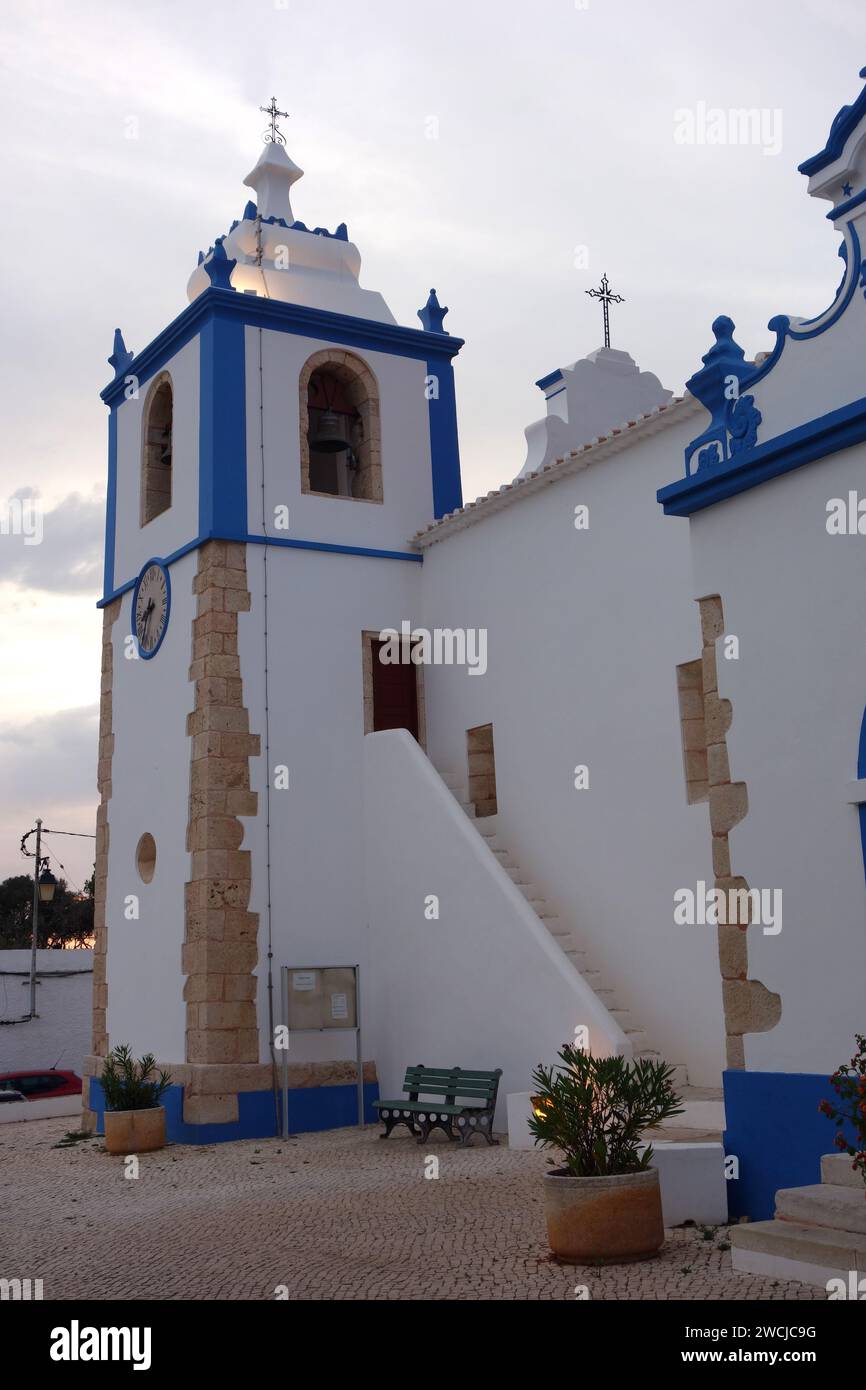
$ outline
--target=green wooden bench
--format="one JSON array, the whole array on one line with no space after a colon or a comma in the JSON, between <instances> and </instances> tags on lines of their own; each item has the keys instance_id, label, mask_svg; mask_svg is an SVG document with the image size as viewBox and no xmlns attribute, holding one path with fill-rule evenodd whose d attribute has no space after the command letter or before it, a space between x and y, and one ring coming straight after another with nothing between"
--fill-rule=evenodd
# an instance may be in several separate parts
<instances>
[{"instance_id":1,"label":"green wooden bench","mask_svg":"<svg viewBox=\"0 0 866 1390\"><path fill-rule=\"evenodd\" d=\"M430 1068L420 1064L407 1068L403 1089L409 1099L395 1100L378 1100L373 1103L386 1129L380 1138L386 1139L397 1124L404 1124L424 1144L433 1128L439 1128L452 1140L458 1140L465 1147L474 1134L482 1134L490 1146L499 1143L491 1135L501 1070L485 1071L457 1068L444 1069Z\"/></svg>"}]
</instances>

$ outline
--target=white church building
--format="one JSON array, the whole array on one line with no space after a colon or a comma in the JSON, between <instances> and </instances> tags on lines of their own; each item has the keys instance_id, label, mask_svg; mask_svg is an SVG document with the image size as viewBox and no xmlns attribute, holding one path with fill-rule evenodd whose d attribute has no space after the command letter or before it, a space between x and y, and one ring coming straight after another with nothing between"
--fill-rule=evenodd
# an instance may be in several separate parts
<instances>
[{"instance_id":1,"label":"white church building","mask_svg":"<svg viewBox=\"0 0 866 1390\"><path fill-rule=\"evenodd\" d=\"M381 295L359 285L360 254L345 230L305 227L289 204L298 169L277 135L244 181L254 197L189 277L189 307L135 355L115 333L113 379L101 395L110 412L104 585L93 1050L85 1064L88 1123L101 1123L101 1059L118 1042L155 1055L174 1080L166 1099L170 1137L190 1143L269 1135L279 1126L283 978L308 991L325 968L357 966L366 1104L397 1091L408 1064L503 1069L500 1097L529 1090L532 1068L577 1035L595 1051L665 1057L682 1085L724 1089L726 1150L737 1156L739 1176L728 1184L731 1214L768 1215L776 1188L812 1182L834 1131L816 1108L866 1020L866 643L861 636L866 539L866 90L835 117L824 149L799 167L840 239L844 273L833 304L808 322L770 301L769 340L749 356L724 315L713 324L713 343L680 400L623 352L605 347L539 377L541 419L527 429L527 463L514 481L466 506L462 502L453 362L461 347L432 291L415 326L399 326ZM354 1123L356 1035L342 1027L289 1032L289 1110L293 1130Z\"/></svg>"}]
</instances>

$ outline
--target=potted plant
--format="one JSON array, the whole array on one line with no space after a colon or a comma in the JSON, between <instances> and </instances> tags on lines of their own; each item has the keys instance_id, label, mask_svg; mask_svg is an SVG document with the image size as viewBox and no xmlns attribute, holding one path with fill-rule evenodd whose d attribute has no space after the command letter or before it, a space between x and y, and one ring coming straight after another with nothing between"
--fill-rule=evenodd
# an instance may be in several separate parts
<instances>
[{"instance_id":1,"label":"potted plant","mask_svg":"<svg viewBox=\"0 0 866 1390\"><path fill-rule=\"evenodd\" d=\"M114 1154L140 1153L163 1147L165 1142L165 1112L160 1103L161 1097L171 1083L171 1076L163 1070L157 1073L155 1059L150 1053L135 1061L128 1045L119 1045L110 1052L103 1066L101 1082L105 1098L105 1139L108 1152Z\"/></svg>"},{"instance_id":2,"label":"potted plant","mask_svg":"<svg viewBox=\"0 0 866 1390\"><path fill-rule=\"evenodd\" d=\"M653 1150L641 1142L641 1134L684 1110L670 1083L673 1070L662 1061L639 1059L630 1063L620 1056L599 1057L567 1043L559 1053L560 1064L550 1069L539 1064L532 1075L535 1092L529 1128L537 1143L559 1150L563 1164L544 1175L545 1206L549 1243L554 1254L564 1262L594 1264L633 1261L652 1257L663 1245L664 1232L658 1171L650 1166Z\"/></svg>"},{"instance_id":3,"label":"potted plant","mask_svg":"<svg viewBox=\"0 0 866 1390\"><path fill-rule=\"evenodd\" d=\"M830 1083L836 1094L836 1101L822 1100L818 1109L838 1126L834 1145L853 1160L851 1167L866 1181L866 1036L855 1034L857 1048L849 1063L841 1065L830 1078ZM847 1136L844 1130L850 1126Z\"/></svg>"}]
</instances>

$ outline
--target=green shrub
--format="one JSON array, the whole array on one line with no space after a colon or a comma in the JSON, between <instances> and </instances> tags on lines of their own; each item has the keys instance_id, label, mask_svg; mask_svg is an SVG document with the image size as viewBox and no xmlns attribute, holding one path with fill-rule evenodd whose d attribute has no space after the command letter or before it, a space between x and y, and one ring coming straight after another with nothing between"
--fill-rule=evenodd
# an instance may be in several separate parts
<instances>
[{"instance_id":1,"label":"green shrub","mask_svg":"<svg viewBox=\"0 0 866 1390\"><path fill-rule=\"evenodd\" d=\"M528 1126L537 1143L558 1149L564 1157L564 1170L569 1176L586 1177L620 1175L648 1169L652 1156L651 1146L640 1152L641 1134L684 1110L670 1082L674 1069L662 1061L639 1059L629 1063L621 1056L595 1058L591 1053L565 1043L559 1053L560 1065L550 1068L539 1065L533 1073L533 1113Z\"/></svg>"},{"instance_id":2,"label":"green shrub","mask_svg":"<svg viewBox=\"0 0 866 1390\"><path fill-rule=\"evenodd\" d=\"M107 1109L111 1111L140 1110L158 1107L163 1094L171 1083L171 1076L163 1070L157 1074L155 1058L149 1053L136 1062L128 1045L119 1045L110 1052L104 1063L101 1079Z\"/></svg>"}]
</instances>

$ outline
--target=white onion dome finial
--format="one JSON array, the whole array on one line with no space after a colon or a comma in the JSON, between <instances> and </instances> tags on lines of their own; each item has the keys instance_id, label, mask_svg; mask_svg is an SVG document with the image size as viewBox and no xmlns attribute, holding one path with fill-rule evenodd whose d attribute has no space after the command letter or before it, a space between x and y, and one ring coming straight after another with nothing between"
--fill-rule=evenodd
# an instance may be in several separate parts
<instances>
[{"instance_id":1,"label":"white onion dome finial","mask_svg":"<svg viewBox=\"0 0 866 1390\"><path fill-rule=\"evenodd\" d=\"M290 191L293 184L302 177L304 171L291 160L282 144L270 140L265 146L253 170L244 178L243 183L255 191L258 214L263 218L283 219L290 227L295 220L290 201Z\"/></svg>"}]
</instances>

